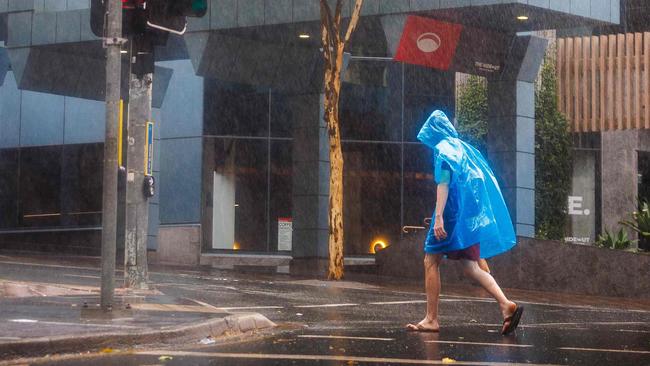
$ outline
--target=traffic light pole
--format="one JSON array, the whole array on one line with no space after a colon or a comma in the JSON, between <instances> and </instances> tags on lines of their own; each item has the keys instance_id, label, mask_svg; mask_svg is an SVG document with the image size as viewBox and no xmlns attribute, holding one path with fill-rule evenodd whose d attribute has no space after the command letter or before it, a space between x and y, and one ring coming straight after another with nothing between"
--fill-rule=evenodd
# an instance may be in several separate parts
<instances>
[{"instance_id":1,"label":"traffic light pole","mask_svg":"<svg viewBox=\"0 0 650 366\"><path fill-rule=\"evenodd\" d=\"M101 272L101 291L100 302L102 310L111 311L114 304L114 282L116 247L117 195L118 157L118 125L121 78L121 47L123 43L122 36L122 9L120 0L107 0L107 17L105 25L105 43L107 55L106 60L106 111L103 175L102 218Z\"/></svg>"},{"instance_id":2,"label":"traffic light pole","mask_svg":"<svg viewBox=\"0 0 650 366\"><path fill-rule=\"evenodd\" d=\"M134 289L147 289L148 272L147 257L147 244L149 209L148 198L145 194L145 180L147 175L151 175L152 148L148 144L153 141L153 129L150 125L152 105L152 89L153 73L147 73L138 76L130 71L128 115L127 162L126 226L125 255L125 286ZM131 41L131 65L141 53L137 48L138 42Z\"/></svg>"}]
</instances>

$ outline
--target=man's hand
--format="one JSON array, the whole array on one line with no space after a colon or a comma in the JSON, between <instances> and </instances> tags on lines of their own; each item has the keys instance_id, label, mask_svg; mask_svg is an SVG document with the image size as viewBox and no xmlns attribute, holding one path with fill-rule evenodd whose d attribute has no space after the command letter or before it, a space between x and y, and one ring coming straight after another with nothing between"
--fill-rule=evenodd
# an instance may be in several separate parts
<instances>
[{"instance_id":1,"label":"man's hand","mask_svg":"<svg viewBox=\"0 0 650 366\"><path fill-rule=\"evenodd\" d=\"M435 238L439 241L443 240L447 238L447 234L444 228L444 222L442 216L443 215L437 215L435 219L434 228L434 234Z\"/></svg>"}]
</instances>

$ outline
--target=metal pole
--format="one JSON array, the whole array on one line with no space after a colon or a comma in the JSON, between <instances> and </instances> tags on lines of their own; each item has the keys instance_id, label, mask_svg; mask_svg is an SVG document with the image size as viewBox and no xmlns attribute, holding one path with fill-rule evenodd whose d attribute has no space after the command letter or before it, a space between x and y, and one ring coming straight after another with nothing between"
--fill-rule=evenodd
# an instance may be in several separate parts
<instances>
[{"instance_id":1,"label":"metal pole","mask_svg":"<svg viewBox=\"0 0 650 366\"><path fill-rule=\"evenodd\" d=\"M152 141L153 126L150 126L152 109L152 73L137 75L130 73L127 151L127 191L125 257L125 287L144 290L148 288L147 242L149 209L148 199L143 192L143 186L146 175L152 175L151 159L153 150L149 148L148 141ZM134 47L132 53L136 58L140 56L139 50ZM133 42L134 46L140 43ZM132 58L131 63L136 59Z\"/></svg>"},{"instance_id":2,"label":"metal pole","mask_svg":"<svg viewBox=\"0 0 650 366\"><path fill-rule=\"evenodd\" d=\"M107 15L105 23L105 32L106 36L105 43L107 52L106 65L106 111L103 178L102 223L101 274L101 308L105 311L112 311L114 299L114 281L116 245L117 198L118 152L118 127L121 75L121 65L122 25L122 15L121 0L107 0Z\"/></svg>"}]
</instances>

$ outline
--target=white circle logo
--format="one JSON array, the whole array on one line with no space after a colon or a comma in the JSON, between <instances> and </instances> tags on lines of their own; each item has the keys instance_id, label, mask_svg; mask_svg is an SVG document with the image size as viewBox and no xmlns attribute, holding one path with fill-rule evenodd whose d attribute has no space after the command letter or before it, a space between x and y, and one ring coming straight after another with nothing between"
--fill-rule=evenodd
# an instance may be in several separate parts
<instances>
[{"instance_id":1,"label":"white circle logo","mask_svg":"<svg viewBox=\"0 0 650 366\"><path fill-rule=\"evenodd\" d=\"M435 52L439 48L441 44L441 39L436 33L432 33L424 33L419 36L416 42L418 47L422 52L429 53Z\"/></svg>"}]
</instances>

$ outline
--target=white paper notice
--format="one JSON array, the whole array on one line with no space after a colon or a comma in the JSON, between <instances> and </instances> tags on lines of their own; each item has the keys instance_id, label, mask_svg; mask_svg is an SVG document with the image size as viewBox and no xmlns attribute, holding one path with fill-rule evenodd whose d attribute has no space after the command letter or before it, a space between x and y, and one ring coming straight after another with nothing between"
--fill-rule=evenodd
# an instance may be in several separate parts
<instances>
[{"instance_id":1,"label":"white paper notice","mask_svg":"<svg viewBox=\"0 0 650 366\"><path fill-rule=\"evenodd\" d=\"M278 218L278 251L292 251L292 218Z\"/></svg>"}]
</instances>

